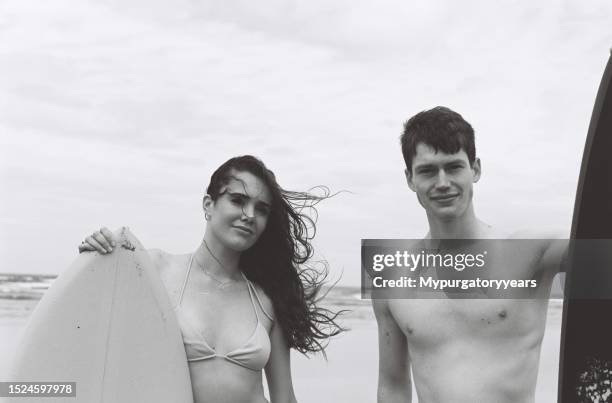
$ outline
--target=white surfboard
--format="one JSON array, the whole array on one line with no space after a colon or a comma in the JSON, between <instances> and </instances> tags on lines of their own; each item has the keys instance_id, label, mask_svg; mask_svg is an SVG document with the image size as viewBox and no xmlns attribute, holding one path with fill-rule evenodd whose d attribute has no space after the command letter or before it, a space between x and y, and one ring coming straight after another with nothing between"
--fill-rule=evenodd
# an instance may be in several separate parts
<instances>
[{"instance_id":1,"label":"white surfboard","mask_svg":"<svg viewBox=\"0 0 612 403\"><path fill-rule=\"evenodd\" d=\"M64 272L55 281L38 304L30 319L17 352L7 380L13 382L76 382L76 397L52 398L53 402L113 403L160 402L193 403L188 366L179 327L167 293L147 253L126 227L115 232L118 242L112 254L84 253ZM1 400L8 402L39 402L48 398L23 397Z\"/></svg>"}]
</instances>

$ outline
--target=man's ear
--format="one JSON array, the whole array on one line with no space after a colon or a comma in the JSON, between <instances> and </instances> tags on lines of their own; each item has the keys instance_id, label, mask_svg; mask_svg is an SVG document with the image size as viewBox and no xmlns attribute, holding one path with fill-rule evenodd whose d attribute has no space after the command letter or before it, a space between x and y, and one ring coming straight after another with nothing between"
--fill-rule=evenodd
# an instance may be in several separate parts
<instances>
[{"instance_id":1,"label":"man's ear","mask_svg":"<svg viewBox=\"0 0 612 403\"><path fill-rule=\"evenodd\" d=\"M413 176L411 170L410 171L407 167L404 171L406 179L408 186L413 192L416 191L416 188L413 182Z\"/></svg>"},{"instance_id":2,"label":"man's ear","mask_svg":"<svg viewBox=\"0 0 612 403\"><path fill-rule=\"evenodd\" d=\"M481 176L482 170L481 162L479 158L475 158L475 160L473 164L471 169L472 169L474 177L473 178L473 183L477 183L479 180Z\"/></svg>"}]
</instances>

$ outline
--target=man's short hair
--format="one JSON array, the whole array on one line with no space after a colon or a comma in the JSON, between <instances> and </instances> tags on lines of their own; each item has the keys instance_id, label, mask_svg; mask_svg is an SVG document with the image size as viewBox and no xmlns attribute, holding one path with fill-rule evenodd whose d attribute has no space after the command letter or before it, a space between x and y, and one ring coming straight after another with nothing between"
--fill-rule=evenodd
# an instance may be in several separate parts
<instances>
[{"instance_id":1,"label":"man's short hair","mask_svg":"<svg viewBox=\"0 0 612 403\"><path fill-rule=\"evenodd\" d=\"M431 147L437 152L441 151L447 154L452 154L465 150L471 166L474 162L476 157L474 131L471 125L459 114L446 107L439 106L423 111L415 115L404 123L404 131L400 138L403 157L408 170L412 172L412 161L416 154L416 148L419 143L423 143Z\"/></svg>"}]
</instances>

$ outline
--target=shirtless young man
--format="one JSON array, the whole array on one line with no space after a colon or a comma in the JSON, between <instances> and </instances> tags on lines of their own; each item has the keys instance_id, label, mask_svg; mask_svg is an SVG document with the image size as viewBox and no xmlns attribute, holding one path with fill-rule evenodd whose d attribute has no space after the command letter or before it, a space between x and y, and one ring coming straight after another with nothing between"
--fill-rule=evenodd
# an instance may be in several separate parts
<instances>
[{"instance_id":1,"label":"shirtless young man","mask_svg":"<svg viewBox=\"0 0 612 403\"><path fill-rule=\"evenodd\" d=\"M419 403L521 403L534 402L541 343L544 333L549 293L554 276L558 271L568 242L534 239L530 246L495 268L517 279L538 279L539 289L530 299L372 299L378 325L379 341L378 403L411 402L411 370L413 375ZM430 229L426 239L471 239L503 237L476 216L472 202L473 186L481 177L481 164L475 153L473 128L460 115L443 106L417 114L406 122L401 140L406 167L405 173L409 188L415 192L427 215Z\"/></svg>"}]
</instances>

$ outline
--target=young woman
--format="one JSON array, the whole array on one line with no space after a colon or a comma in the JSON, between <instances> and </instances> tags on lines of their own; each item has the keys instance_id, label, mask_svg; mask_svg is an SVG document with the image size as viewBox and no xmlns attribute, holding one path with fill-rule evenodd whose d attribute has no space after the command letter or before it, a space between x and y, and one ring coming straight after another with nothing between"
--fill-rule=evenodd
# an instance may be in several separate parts
<instances>
[{"instance_id":1,"label":"young woman","mask_svg":"<svg viewBox=\"0 0 612 403\"><path fill-rule=\"evenodd\" d=\"M278 185L272 172L257 158L249 156L231 158L215 171L203 199L204 216L207 223L202 243L192 254L175 255L159 250L149 251L173 303L182 333L189 366L195 402L266 403L263 392L261 370L265 369L271 402L296 402L291 381L289 348L293 348L303 353L322 351L328 338L339 333L342 329L334 322L338 314L316 306L315 299L324 275L306 265L313 253L310 231L314 234L314 221L300 212L303 207L312 207L323 198L312 194L285 191ZM103 228L84 240L78 250L111 253L115 242L110 230Z\"/></svg>"}]
</instances>

